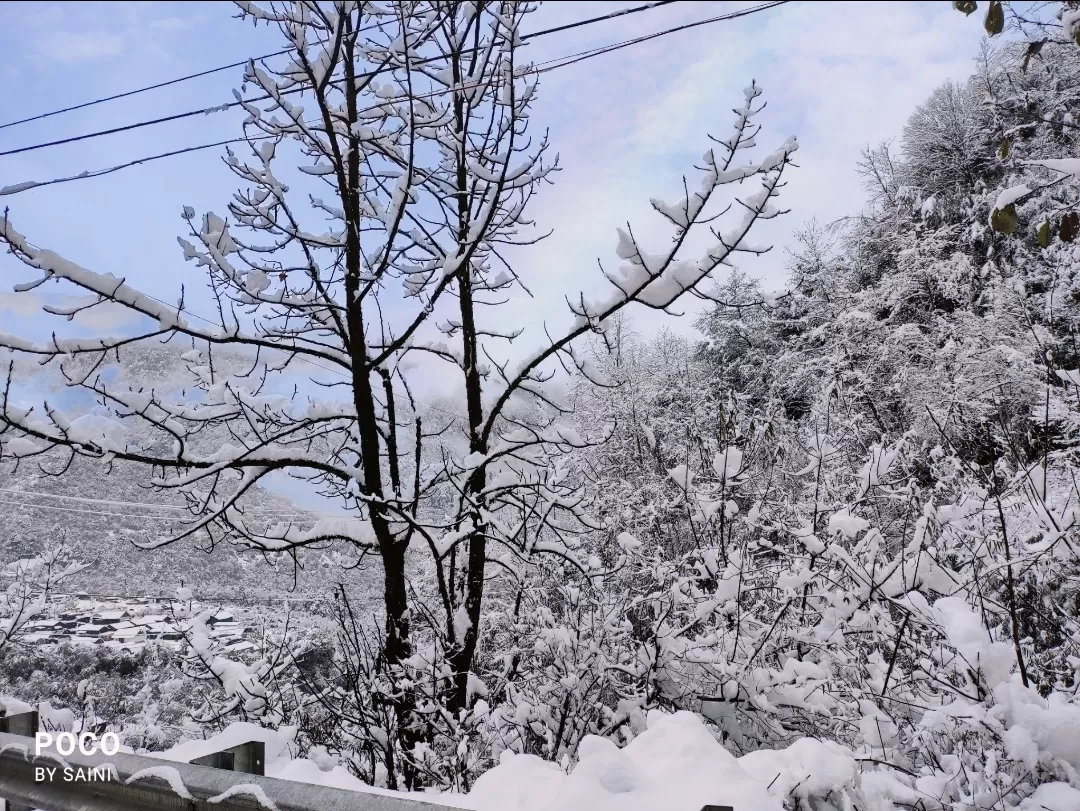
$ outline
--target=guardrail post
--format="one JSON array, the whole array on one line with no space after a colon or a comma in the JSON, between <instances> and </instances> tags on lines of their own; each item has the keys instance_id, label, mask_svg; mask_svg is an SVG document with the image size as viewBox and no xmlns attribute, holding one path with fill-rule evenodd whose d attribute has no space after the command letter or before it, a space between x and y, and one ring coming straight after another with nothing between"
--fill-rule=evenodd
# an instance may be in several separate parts
<instances>
[{"instance_id":1,"label":"guardrail post","mask_svg":"<svg viewBox=\"0 0 1080 811\"><path fill-rule=\"evenodd\" d=\"M0 716L0 732L29 737L35 737L39 729L39 714L37 710L17 714ZM30 805L17 804L3 799L3 811L33 811Z\"/></svg>"},{"instance_id":2,"label":"guardrail post","mask_svg":"<svg viewBox=\"0 0 1080 811\"><path fill-rule=\"evenodd\" d=\"M260 741L251 741L222 751L191 760L193 764L226 770L263 776L265 772L265 743Z\"/></svg>"},{"instance_id":3,"label":"guardrail post","mask_svg":"<svg viewBox=\"0 0 1080 811\"><path fill-rule=\"evenodd\" d=\"M39 713L34 711L17 714L0 716L0 732L33 737L37 734L39 727Z\"/></svg>"}]
</instances>

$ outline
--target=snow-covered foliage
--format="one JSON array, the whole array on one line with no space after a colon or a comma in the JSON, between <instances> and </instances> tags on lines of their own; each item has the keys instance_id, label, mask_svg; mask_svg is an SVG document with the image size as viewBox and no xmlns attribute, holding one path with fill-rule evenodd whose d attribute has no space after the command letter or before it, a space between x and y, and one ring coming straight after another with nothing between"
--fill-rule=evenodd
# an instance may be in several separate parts
<instances>
[{"instance_id":1,"label":"snow-covered foliage","mask_svg":"<svg viewBox=\"0 0 1080 811\"><path fill-rule=\"evenodd\" d=\"M651 201L671 238L656 248L640 242L629 225L617 234L617 265L604 271L609 293L593 298L567 289L569 327L548 330L537 349L512 365L503 346L520 334L499 331L485 312L523 285L509 260L542 236L525 216L528 203L557 169L547 137L530 122L538 75L523 49L531 3L307 3L267 7L241 3L241 17L277 28L291 50L281 60L248 64L241 91L244 143L224 160L242 187L219 213L182 207L181 255L211 295L210 318L182 292L175 305L139 291L124 268L90 270L17 229L17 210L0 218L0 240L27 269L15 292L26 295L48 281L79 289L78 306L45 308L61 327L45 342L2 333L0 348L58 370L67 389L96 403L89 412L25 398L9 376L0 407L0 461L34 466L53 453L141 467L153 489L181 494L190 514L182 525L139 542L158 549L188 538L208 549L226 541L272 555L305 556L332 543L347 547L338 580L373 556L382 570L380 618L363 617L364 651L340 666L355 679L307 685L326 701L330 726L374 759L367 773L389 785L466 784L491 761L489 740L480 734L489 709L488 644L514 616L501 607L545 584L550 571L599 583L613 563L593 548L592 496L569 458L604 435L584 437L574 428L550 380L561 368L601 383L582 354L581 338L606 334L613 319L633 305L665 310L686 295L711 295L714 278L738 257L768 250L749 239L756 225L781 213L775 201L798 143L791 137L754 157L763 90L751 82L736 105L734 127L707 150L675 199ZM188 641L199 668L221 690L219 710L284 720L289 713L272 705L265 681L282 675L275 663L235 665L203 645L197 635ZM303 480L349 514L342 520L270 520L251 508L256 487L280 473ZM186 368L182 386L118 375L115 368L130 346L153 340L171 347ZM146 327L137 335L66 337L64 321L97 306L123 307ZM414 396L433 372L465 392L454 416L425 410ZM552 651L561 654L566 615L562 607L543 617ZM566 671L600 666L586 645L571 644L581 662ZM516 728L535 723L523 708L500 722ZM560 692L532 686L538 712ZM357 714L340 701L352 690ZM221 362L230 351L247 366Z\"/></svg>"},{"instance_id":2,"label":"snow-covered foliage","mask_svg":"<svg viewBox=\"0 0 1080 811\"><path fill-rule=\"evenodd\" d=\"M184 668L207 685L206 724L241 718L295 742L296 774L345 770L368 785L473 790L467 802L520 797L520 808L653 808L677 782L690 802L741 803L740 796L714 796L722 783L760 808L1066 811L1080 798L1077 685L1080 678L1080 347L1080 227L1076 124L1080 52L1071 42L987 49L970 82L945 85L916 110L897 145L868 149L861 164L871 199L861 217L803 230L787 290L771 294L731 265L758 220L771 217L794 141L755 162L739 163L758 136L759 87L747 87L732 136L716 141L681 199L650 201L674 238L658 253L620 229L607 297L568 296L574 325L514 368L498 359L499 332L484 327L480 308L519 283L499 246L526 243L524 206L552 171L546 141L525 136L535 83L517 57L525 5L362 7L306 4L270 10L244 4L245 14L280 26L298 56L276 72L252 65L247 77L270 101L247 104L251 157L228 160L245 185L225 217L186 210L185 256L206 273L220 308L214 327L38 247L1 220L0 235L41 281L58 277L155 320L147 336L180 340L198 399L117 384L95 370L131 339L56 339L44 345L5 335L4 347L59 363L72 387L89 389L106 404L87 418L5 402L2 453L24 464L52 448L154 467L154 486L184 493L194 521L183 532L293 556L333 539L350 547L341 569L381 562L382 614L374 623L347 588L337 587L333 655L284 634L275 656L240 663L216 650L194 621ZM352 521L258 522L244 509L250 488L277 469L308 479L351 511ZM664 310L689 291L715 302L698 323L702 340L634 335L628 304ZM423 358L462 383L461 416L426 411L413 397ZM341 370L318 398L280 395L269 380L295 381L300 359ZM251 370L223 371L214 354L227 344L251 350ZM711 228L711 248L687 258L690 232ZM202 431L225 424L231 437L224 446L199 442ZM729 215L715 211L725 184L740 194ZM566 393L549 383L558 362L571 378ZM391 66L374 76L354 72L364 62ZM369 19L382 24L378 37L356 36ZM297 191L325 186L333 201ZM157 434L142 445L133 422Z\"/></svg>"},{"instance_id":3,"label":"snow-covered foliage","mask_svg":"<svg viewBox=\"0 0 1080 811\"><path fill-rule=\"evenodd\" d=\"M644 708L700 709L734 751L767 751L806 735L833 741L854 752L860 777L849 784L836 777L806 807L1065 807L1076 794L1075 693L1080 636L1077 624L1078 430L1076 323L1080 323L1075 220L1077 181L1054 157L1074 151L1072 78L1080 63L1075 45L1048 43L1023 72L1024 48L987 52L971 82L938 90L913 117L897 150L869 150L863 163L873 203L863 217L829 229L810 225L793 260L790 290L774 296L736 273L718 293L721 303L699 323L707 341L695 348L665 336L648 343L628 337L609 355L605 373L624 385L605 392L583 385L577 403L582 435L612 417L620 421L611 442L577 456L607 497L598 511L618 548L635 550L595 603L620 599L633 631L610 658L628 678L619 701L634 693Z\"/></svg>"},{"instance_id":4,"label":"snow-covered foliage","mask_svg":"<svg viewBox=\"0 0 1080 811\"><path fill-rule=\"evenodd\" d=\"M195 718L197 723L211 728L226 718L256 719L266 726L280 726L293 709L288 690L283 691L280 675L294 663L289 652L292 644L282 644L290 637L288 622L277 640L263 639L263 649L270 649L267 655L245 662L225 654L223 642L213 639L207 624L214 612L206 610L180 624L185 642L180 668L183 674L196 682L206 682L213 690L204 689L205 703Z\"/></svg>"}]
</instances>

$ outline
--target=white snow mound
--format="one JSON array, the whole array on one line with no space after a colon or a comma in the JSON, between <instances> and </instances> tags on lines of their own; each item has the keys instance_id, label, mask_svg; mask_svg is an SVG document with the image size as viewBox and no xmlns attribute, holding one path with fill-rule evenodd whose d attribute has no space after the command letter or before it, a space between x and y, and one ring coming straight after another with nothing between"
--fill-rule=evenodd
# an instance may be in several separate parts
<instances>
[{"instance_id":1,"label":"white snow mound","mask_svg":"<svg viewBox=\"0 0 1080 811\"><path fill-rule=\"evenodd\" d=\"M474 811L682 811L699 811L706 804L732 805L736 811L782 811L782 800L769 794L765 784L745 771L738 760L718 743L695 713L679 712L672 715L649 714L649 729L621 750L608 740L593 736L584 738L579 748L579 762L568 775L556 765L534 756L504 753L499 765L480 777L466 800Z\"/></svg>"}]
</instances>

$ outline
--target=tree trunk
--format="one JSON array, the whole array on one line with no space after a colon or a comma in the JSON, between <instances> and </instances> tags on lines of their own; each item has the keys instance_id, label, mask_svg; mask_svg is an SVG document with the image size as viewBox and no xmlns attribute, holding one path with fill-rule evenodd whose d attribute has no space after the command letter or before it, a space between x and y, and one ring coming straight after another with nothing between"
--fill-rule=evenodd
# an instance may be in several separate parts
<instances>
[{"instance_id":1,"label":"tree trunk","mask_svg":"<svg viewBox=\"0 0 1080 811\"><path fill-rule=\"evenodd\" d=\"M475 528L468 538L467 566L462 585L468 625L458 639L460 629L456 616L447 618L455 628L454 645L448 657L453 681L448 703L450 711L456 713L467 706L469 676L476 650L483 598L486 550L486 537L478 506L468 512ZM478 338L473 299L474 295L470 260L462 261L458 279L465 386L468 415L470 452L484 454L487 449L482 429L483 423L482 383L478 363ZM460 246L468 245L471 216L471 200L466 149L468 115L462 94L458 92L453 99L455 123L460 139L460 150L457 157L456 184L458 207L458 240ZM477 505L486 486L486 470L482 464L470 477L465 488L465 498ZM459 50L453 57L452 64L455 85L460 85L463 80L462 54ZM479 24L474 22L474 37L473 60L479 50Z\"/></svg>"}]
</instances>

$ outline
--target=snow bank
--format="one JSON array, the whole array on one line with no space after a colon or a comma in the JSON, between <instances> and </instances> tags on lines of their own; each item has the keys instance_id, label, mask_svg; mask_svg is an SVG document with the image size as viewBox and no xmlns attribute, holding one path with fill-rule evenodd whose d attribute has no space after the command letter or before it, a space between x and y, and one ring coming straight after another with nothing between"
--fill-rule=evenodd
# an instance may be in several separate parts
<instances>
[{"instance_id":1,"label":"snow bank","mask_svg":"<svg viewBox=\"0 0 1080 811\"><path fill-rule=\"evenodd\" d=\"M784 750L762 750L748 754L738 760L739 765L753 777L769 786L770 793L775 797L794 796L806 801L815 796L824 796L831 792L852 786L855 782L857 773L856 763L851 751L835 743L805 738L797 740Z\"/></svg>"},{"instance_id":2,"label":"snow bank","mask_svg":"<svg viewBox=\"0 0 1080 811\"><path fill-rule=\"evenodd\" d=\"M235 722L219 734L206 739L188 740L162 752L147 753L150 756L178 762L187 762L253 741L259 741L264 743L267 772L268 776L270 765L281 758L290 759L289 747L293 740L297 731L295 727L283 727L277 730L267 729L251 723Z\"/></svg>"},{"instance_id":3,"label":"snow bank","mask_svg":"<svg viewBox=\"0 0 1080 811\"><path fill-rule=\"evenodd\" d=\"M289 757L296 728L288 727L275 731L244 723L233 723L225 732L206 740L189 741L154 756L184 762L252 740L262 740L266 746L266 774L270 777L349 790L406 797L474 811L699 811L706 804L732 805L736 811L784 811L780 793L766 789L778 772L774 765L785 761L785 752L756 753L739 760L722 748L695 713L682 712L672 715L651 713L648 729L621 750L608 740L593 736L586 737L579 746L578 762L569 775L556 765L534 756L504 752L500 764L479 778L469 795L404 793L375 788L362 783L342 765ZM851 778L855 761L842 747L805 740L789 751L798 754L793 768L783 770L788 777L775 782L788 792L806 767L814 770L817 782ZM752 769L743 768L749 757Z\"/></svg>"},{"instance_id":4,"label":"snow bank","mask_svg":"<svg viewBox=\"0 0 1080 811\"><path fill-rule=\"evenodd\" d=\"M370 786L352 775L345 766L336 763L335 759L323 753L318 763L310 759L293 758L296 727L284 726L276 730L264 728L252 723L236 722L231 724L222 732L209 738L185 741L163 752L146 753L152 757L179 762L187 762L253 741L263 742L265 749L265 776L316 785L366 793L410 798L454 807L469 808L466 797L452 794L432 795L413 792L397 792Z\"/></svg>"},{"instance_id":5,"label":"snow bank","mask_svg":"<svg viewBox=\"0 0 1080 811\"><path fill-rule=\"evenodd\" d=\"M1007 728L1005 742L1019 761L1037 759L1040 751L1046 752L1068 764L1080 772L1080 707L1067 702L1059 691L1044 699L1033 690L1022 687L1018 675L994 688L994 696Z\"/></svg>"},{"instance_id":6,"label":"snow bank","mask_svg":"<svg viewBox=\"0 0 1080 811\"><path fill-rule=\"evenodd\" d=\"M1080 811L1080 792L1066 784L1061 782L1044 784L1038 787L1035 792L1021 803L1020 807L1021 811Z\"/></svg>"},{"instance_id":7,"label":"snow bank","mask_svg":"<svg viewBox=\"0 0 1080 811\"><path fill-rule=\"evenodd\" d=\"M698 716L685 711L670 715L650 714L648 729L621 750L608 740L593 736L584 738L579 748L579 762L568 775L555 765L533 756L504 753L500 764L479 778L467 799L475 811L700 811L705 804L732 805L736 811L782 811L782 801L768 792L765 783L751 775L713 737Z\"/></svg>"},{"instance_id":8,"label":"snow bank","mask_svg":"<svg viewBox=\"0 0 1080 811\"><path fill-rule=\"evenodd\" d=\"M13 697L0 696L0 716L22 714L33 710L34 706Z\"/></svg>"},{"instance_id":9,"label":"snow bank","mask_svg":"<svg viewBox=\"0 0 1080 811\"><path fill-rule=\"evenodd\" d=\"M222 733L205 740L187 741L152 757L184 762L256 739L266 744L266 776L364 793L395 796L471 811L700 811L705 805L730 805L737 811L784 811L785 800L796 798L809 807L824 797L856 799L869 811L896 811L898 807L915 805L923 794L898 772L862 763L853 751L836 743L805 738L796 740L785 749L756 751L738 759L722 747L698 715L687 712L669 714L654 712L648 715L648 729L621 750L602 737L588 736L580 744L576 765L568 773L557 765L534 756L504 752L498 765L479 778L470 794L397 792L365 785L325 751L313 751L311 759L293 758L296 727L269 730L250 723L233 723ZM1008 730L1004 742L1009 757L1023 760L1030 748L1033 765L1042 747L1074 765L1080 764L1080 740L1074 731L1080 723L1080 712L1076 708L1040 703L1033 691L1020 689L1016 679L999 684L994 693ZM1020 803L1018 811L1080 811L1080 792L1063 782L1045 783ZM10 711L29 705L0 697L0 706ZM168 778L164 768L145 770L143 775ZM1040 730L1033 741L1029 728Z\"/></svg>"}]
</instances>

